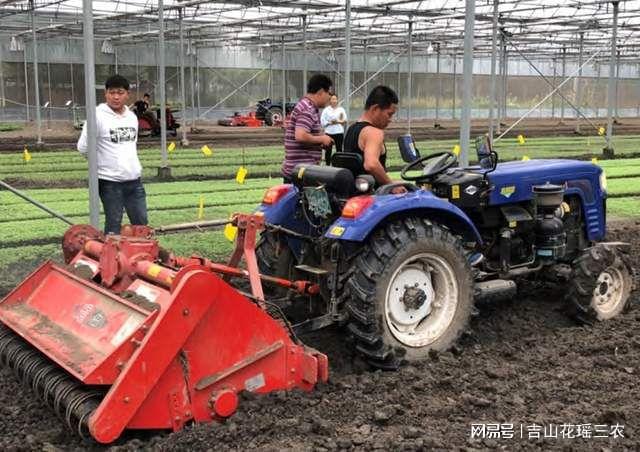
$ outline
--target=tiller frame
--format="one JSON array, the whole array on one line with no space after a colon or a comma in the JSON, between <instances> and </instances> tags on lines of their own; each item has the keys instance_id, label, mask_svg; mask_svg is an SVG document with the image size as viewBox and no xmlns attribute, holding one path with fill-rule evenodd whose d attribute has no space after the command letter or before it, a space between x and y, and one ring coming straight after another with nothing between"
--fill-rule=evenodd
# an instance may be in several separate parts
<instances>
[{"instance_id":1,"label":"tiller frame","mask_svg":"<svg viewBox=\"0 0 640 452\"><path fill-rule=\"evenodd\" d=\"M73 225L64 236L63 246L66 268L48 260L0 302L0 362L14 369L16 375L83 436L89 435L101 443L111 443L126 429L180 429L189 421L202 422L225 419L236 411L239 392L267 393L274 390L311 389L318 383L328 380L328 361L325 355L300 343L286 320L264 297L262 282L279 285L303 295L317 294L319 287L307 281L291 281L259 274L255 252L256 234L265 227L262 215L235 214L232 221L238 229L235 249L227 266L198 256L180 257L161 249L150 228L145 226L124 226L121 235L105 235L88 225ZM232 276L249 279L252 294L245 296L227 283ZM243 256L247 269L238 268Z\"/></svg>"}]
</instances>

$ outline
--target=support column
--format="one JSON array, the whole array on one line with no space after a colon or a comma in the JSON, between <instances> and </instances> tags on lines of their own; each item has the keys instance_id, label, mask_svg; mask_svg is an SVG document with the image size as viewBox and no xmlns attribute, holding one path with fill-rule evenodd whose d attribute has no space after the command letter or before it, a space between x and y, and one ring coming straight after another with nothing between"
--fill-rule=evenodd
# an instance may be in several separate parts
<instances>
[{"instance_id":1,"label":"support column","mask_svg":"<svg viewBox=\"0 0 640 452\"><path fill-rule=\"evenodd\" d=\"M553 57L552 61L553 65L553 86L556 87L557 85L557 59ZM555 119L555 108L556 96L556 92L555 89L551 97L551 117Z\"/></svg>"},{"instance_id":2,"label":"support column","mask_svg":"<svg viewBox=\"0 0 640 452\"><path fill-rule=\"evenodd\" d=\"M465 19L464 46L463 71L462 102L462 106L460 130L460 141L461 153L459 158L459 162L462 167L468 166L469 160L471 121L472 86L473 66L473 54L474 34L475 12L475 0L466 0Z\"/></svg>"},{"instance_id":3,"label":"support column","mask_svg":"<svg viewBox=\"0 0 640 452\"><path fill-rule=\"evenodd\" d=\"M159 80L158 84L159 90L159 96L161 136L161 166L158 170L158 177L162 179L170 177L171 173L168 160L167 143L166 135L167 131L166 124L166 110L165 69L165 61L164 10L163 0L158 0L158 25L159 29L158 50L158 60Z\"/></svg>"},{"instance_id":4,"label":"support column","mask_svg":"<svg viewBox=\"0 0 640 452\"><path fill-rule=\"evenodd\" d=\"M38 56L37 41L35 21L35 9L34 0L30 0L31 14L32 38L33 60L34 84L34 91L35 97L34 101L36 108L37 141L37 145L41 145L43 143L42 138L42 131L41 110L39 90L40 84L39 85L38 66Z\"/></svg>"},{"instance_id":5,"label":"support column","mask_svg":"<svg viewBox=\"0 0 640 452\"><path fill-rule=\"evenodd\" d=\"M200 95L201 87L199 63L198 54L198 47L195 47L195 54L194 59L195 57L196 80L196 88L197 110L197 117L200 118L201 106L201 99Z\"/></svg>"},{"instance_id":6,"label":"support column","mask_svg":"<svg viewBox=\"0 0 640 452\"><path fill-rule=\"evenodd\" d=\"M499 10L499 0L494 0L493 5L492 39L491 68L490 94L489 97L489 136L492 142L494 136L495 120L494 121L496 102L496 71L497 49L498 18Z\"/></svg>"},{"instance_id":7,"label":"support column","mask_svg":"<svg viewBox=\"0 0 640 452\"><path fill-rule=\"evenodd\" d=\"M0 105L2 109L1 117L4 119L5 115L6 101L4 74L3 66L3 62L2 47L0 43Z\"/></svg>"},{"instance_id":8,"label":"support column","mask_svg":"<svg viewBox=\"0 0 640 452\"><path fill-rule=\"evenodd\" d=\"M136 79L136 99L140 99L140 90L139 69L139 63L137 46L134 50L135 65Z\"/></svg>"},{"instance_id":9,"label":"support column","mask_svg":"<svg viewBox=\"0 0 640 452\"><path fill-rule=\"evenodd\" d=\"M269 99L273 100L273 42L272 44L269 48L269 66L268 87L268 95Z\"/></svg>"},{"instance_id":10,"label":"support column","mask_svg":"<svg viewBox=\"0 0 640 452\"><path fill-rule=\"evenodd\" d=\"M93 227L98 228L99 224L100 205L98 185L97 162L97 153L96 146L97 138L96 115L95 74L95 56L93 22L92 0L83 0L83 39L84 61L84 77L86 120L87 144L87 152L89 175L88 179L89 191L89 200L90 222Z\"/></svg>"},{"instance_id":11,"label":"support column","mask_svg":"<svg viewBox=\"0 0 640 452\"><path fill-rule=\"evenodd\" d=\"M29 122L30 120L29 90L28 73L27 60L28 62L27 55L27 46L25 42L23 49L24 69L25 96L26 116L26 121Z\"/></svg>"},{"instance_id":12,"label":"support column","mask_svg":"<svg viewBox=\"0 0 640 452\"><path fill-rule=\"evenodd\" d=\"M504 34L500 34L500 48L499 69L500 91L499 96L496 94L497 115L495 123L495 134L501 134L501 127L502 119L505 115L504 108L505 103L504 100L504 87L503 82L505 69L506 51L506 44Z\"/></svg>"},{"instance_id":13,"label":"support column","mask_svg":"<svg viewBox=\"0 0 640 452\"><path fill-rule=\"evenodd\" d=\"M351 94L351 19L351 0L345 0L345 56L344 79L344 87L343 106L348 122L351 118L350 114Z\"/></svg>"},{"instance_id":14,"label":"support column","mask_svg":"<svg viewBox=\"0 0 640 452\"><path fill-rule=\"evenodd\" d=\"M584 34L584 32L579 32L579 41L578 70L578 74L575 80L575 104L577 109L581 109L582 97L582 76L583 68L582 70L583 60ZM576 112L576 123L575 132L580 134L580 121L581 117L579 113L580 112Z\"/></svg>"},{"instance_id":15,"label":"support column","mask_svg":"<svg viewBox=\"0 0 640 452\"><path fill-rule=\"evenodd\" d=\"M563 47L562 50L562 81L564 82L566 78L566 47ZM561 106L560 121L561 125L564 121L565 115L565 102L563 97L561 97Z\"/></svg>"},{"instance_id":16,"label":"support column","mask_svg":"<svg viewBox=\"0 0 640 452\"><path fill-rule=\"evenodd\" d=\"M364 82L364 86L363 97L364 101L363 104L365 103L369 93L368 85L368 41L364 39L363 45L364 43L363 52L363 60Z\"/></svg>"},{"instance_id":17,"label":"support column","mask_svg":"<svg viewBox=\"0 0 640 452\"><path fill-rule=\"evenodd\" d=\"M615 96L615 75L617 46L617 33L618 21L619 1L612 1L613 7L613 20L611 44L611 49L609 73L608 85L607 120L606 142L606 146L604 149L604 154L608 156L613 156L614 150L612 141L613 129L613 119Z\"/></svg>"},{"instance_id":18,"label":"support column","mask_svg":"<svg viewBox=\"0 0 640 452\"><path fill-rule=\"evenodd\" d=\"M413 45L412 38L413 22L409 20L408 29L408 43L409 47L408 52L408 62L407 85L407 107L408 133L411 133L412 111L412 91L413 53Z\"/></svg>"},{"instance_id":19,"label":"support column","mask_svg":"<svg viewBox=\"0 0 640 452\"><path fill-rule=\"evenodd\" d=\"M440 127L439 120L440 98L442 91L442 82L440 62L441 60L440 45L439 41L436 45L436 70L437 84L438 86L435 101L435 127L438 128Z\"/></svg>"},{"instance_id":20,"label":"support column","mask_svg":"<svg viewBox=\"0 0 640 452\"><path fill-rule=\"evenodd\" d=\"M286 84L286 56L285 39L283 35L282 40L282 47L281 51L282 51L281 57L282 73L282 87L281 85L282 91L282 115L283 125L286 117L286 99L287 95Z\"/></svg>"},{"instance_id":21,"label":"support column","mask_svg":"<svg viewBox=\"0 0 640 452\"><path fill-rule=\"evenodd\" d=\"M190 82L191 88L190 92L191 102L191 125L192 133L195 126L196 119L195 106L195 77L194 79L195 50L193 42L189 34L189 38L191 53L190 51L191 58L190 65Z\"/></svg>"},{"instance_id":22,"label":"support column","mask_svg":"<svg viewBox=\"0 0 640 452\"><path fill-rule=\"evenodd\" d=\"M509 56L507 43L505 41L504 48L504 70L502 84L504 85L502 86L503 94L502 98L503 104L503 118L508 118L508 73L509 75L508 68L508 60Z\"/></svg>"},{"instance_id":23,"label":"support column","mask_svg":"<svg viewBox=\"0 0 640 452\"><path fill-rule=\"evenodd\" d=\"M637 108L636 107L637 113L637 117L640 117L640 63L638 63L637 68L637 73L638 79L637 83L638 87L638 93Z\"/></svg>"},{"instance_id":24,"label":"support column","mask_svg":"<svg viewBox=\"0 0 640 452\"><path fill-rule=\"evenodd\" d=\"M75 108L75 99L74 78L74 74L73 63L70 63L69 66L70 74L71 94L71 104L72 108Z\"/></svg>"},{"instance_id":25,"label":"support column","mask_svg":"<svg viewBox=\"0 0 640 452\"><path fill-rule=\"evenodd\" d=\"M115 74L118 74L119 72L118 58L118 54L117 47L114 46L114 58Z\"/></svg>"},{"instance_id":26,"label":"support column","mask_svg":"<svg viewBox=\"0 0 640 452\"><path fill-rule=\"evenodd\" d=\"M615 91L615 111L614 120L616 123L620 116L619 113L619 90L620 68L620 49L617 52L616 68Z\"/></svg>"},{"instance_id":27,"label":"support column","mask_svg":"<svg viewBox=\"0 0 640 452\"><path fill-rule=\"evenodd\" d=\"M180 8L178 12L179 14L179 47L180 45L179 54L180 76L180 83L181 101L183 112L184 121L183 127L181 127L181 146L188 146L189 142L187 136L186 118L187 118L186 92L185 79L185 69L184 46L184 29L183 22L184 8Z\"/></svg>"},{"instance_id":28,"label":"support column","mask_svg":"<svg viewBox=\"0 0 640 452\"><path fill-rule=\"evenodd\" d=\"M47 129L51 131L52 109L52 99L51 80L50 67L50 63L51 62L47 61L47 75L48 97L47 105L48 115L48 122Z\"/></svg>"},{"instance_id":29,"label":"support column","mask_svg":"<svg viewBox=\"0 0 640 452\"><path fill-rule=\"evenodd\" d=\"M456 105L457 83L457 53L454 49L453 56L453 75L452 80L453 78L452 85L452 119L456 119Z\"/></svg>"},{"instance_id":30,"label":"support column","mask_svg":"<svg viewBox=\"0 0 640 452\"><path fill-rule=\"evenodd\" d=\"M303 18L303 79L302 94L306 93L307 88L308 72L308 66L307 43L307 17L306 14Z\"/></svg>"}]
</instances>

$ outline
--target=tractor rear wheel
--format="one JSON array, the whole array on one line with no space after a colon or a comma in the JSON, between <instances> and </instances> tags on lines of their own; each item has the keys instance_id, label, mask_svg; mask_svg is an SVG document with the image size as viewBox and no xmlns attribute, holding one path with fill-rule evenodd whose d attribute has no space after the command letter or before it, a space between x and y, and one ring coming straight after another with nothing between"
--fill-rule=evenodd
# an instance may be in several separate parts
<instances>
[{"instance_id":1,"label":"tractor rear wheel","mask_svg":"<svg viewBox=\"0 0 640 452\"><path fill-rule=\"evenodd\" d=\"M282 120L283 116L282 113L282 109L279 107L272 107L266 112L265 117L265 124L268 126L272 126L277 123L277 122Z\"/></svg>"},{"instance_id":2,"label":"tractor rear wheel","mask_svg":"<svg viewBox=\"0 0 640 452\"><path fill-rule=\"evenodd\" d=\"M348 329L355 339L356 348L374 366L392 370L405 362L418 361L427 358L430 352L446 350L453 345L467 326L473 307L472 290L473 286L472 273L460 242L452 233L440 226L420 218L407 218L391 222L375 231L354 263L352 274L346 285L347 308L350 318Z\"/></svg>"},{"instance_id":3,"label":"tractor rear wheel","mask_svg":"<svg viewBox=\"0 0 640 452\"><path fill-rule=\"evenodd\" d=\"M261 236L256 246L256 256L260 273L265 275L291 279L293 272L292 266L294 261L292 253L286 242L285 238L282 234L266 230L261 233ZM270 296L281 297L287 295L287 290L278 286L264 284L264 289Z\"/></svg>"},{"instance_id":4,"label":"tractor rear wheel","mask_svg":"<svg viewBox=\"0 0 640 452\"><path fill-rule=\"evenodd\" d=\"M598 244L587 249L573 262L570 280L570 286L567 298L574 310L575 316L579 321L589 324L614 318L623 312L628 305L630 293L633 285L633 281L630 270L622 256L616 249L605 244Z\"/></svg>"}]
</instances>

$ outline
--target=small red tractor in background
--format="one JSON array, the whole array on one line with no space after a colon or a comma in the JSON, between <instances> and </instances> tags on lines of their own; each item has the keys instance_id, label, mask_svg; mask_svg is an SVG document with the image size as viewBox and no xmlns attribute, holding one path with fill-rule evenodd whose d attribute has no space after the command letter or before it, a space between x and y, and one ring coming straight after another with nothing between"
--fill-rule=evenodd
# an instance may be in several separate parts
<instances>
[{"instance_id":1,"label":"small red tractor in background","mask_svg":"<svg viewBox=\"0 0 640 452\"><path fill-rule=\"evenodd\" d=\"M221 119L218 120L218 125L236 127L262 127L265 122L257 118L255 112L250 112L246 115L243 115L236 111L233 116Z\"/></svg>"},{"instance_id":2,"label":"small red tractor in background","mask_svg":"<svg viewBox=\"0 0 640 452\"><path fill-rule=\"evenodd\" d=\"M279 308L263 298L262 281L308 295L317 293L319 287L306 281L291 281L259 274L255 251L256 233L265 226L261 215L236 215L233 222L238 228L236 248L227 266L197 256L179 257L161 249L150 228L143 226L124 226L121 236L105 235L90 226L76 224L68 230L63 239L64 267L48 260L0 302L0 364L12 368L18 378L56 412L72 429L101 443L114 442L125 429L180 429L188 422L203 422L223 419L235 413L240 392L264 393L295 388L311 391L315 383L328 380L328 362L326 356L302 344L292 333L291 327ZM244 293L228 284L230 277L250 280L251 293ZM237 267L244 255L247 270Z\"/></svg>"}]
</instances>

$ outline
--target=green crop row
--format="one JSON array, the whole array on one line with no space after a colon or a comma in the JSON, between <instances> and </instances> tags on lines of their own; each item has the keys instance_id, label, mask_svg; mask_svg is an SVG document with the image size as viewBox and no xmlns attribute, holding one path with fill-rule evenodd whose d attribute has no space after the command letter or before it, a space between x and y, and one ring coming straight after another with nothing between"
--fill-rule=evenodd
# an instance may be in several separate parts
<instances>
[{"instance_id":1,"label":"green crop row","mask_svg":"<svg viewBox=\"0 0 640 452\"><path fill-rule=\"evenodd\" d=\"M68 226L61 221L51 218L40 218L38 219L0 223L0 247L19 242L40 241L44 242L49 241L53 242L61 239ZM194 221L198 221L198 209L195 205L193 208L182 208L170 210L161 210L149 211L149 224L156 227L171 224ZM210 220L224 218L235 212L252 212L257 205L253 203L247 204L239 203L237 204L218 207L212 206L205 207L203 213L203 220ZM75 223L87 223L89 218L85 215L77 215L68 218ZM126 215L123 222L127 222Z\"/></svg>"},{"instance_id":2,"label":"green crop row","mask_svg":"<svg viewBox=\"0 0 640 452\"><path fill-rule=\"evenodd\" d=\"M264 190L259 189L219 193L212 192L199 194L192 193L152 196L147 198L148 211L186 209L193 207L196 212L202 199L204 208L230 206L241 204L249 204L258 205L263 196ZM0 205L0 224L19 221L49 218L49 214L31 204L26 203L17 210L15 205ZM83 216L88 217L89 213L88 201L83 199L71 201L53 201L48 203L47 207L62 215L69 217Z\"/></svg>"},{"instance_id":3,"label":"green crop row","mask_svg":"<svg viewBox=\"0 0 640 452\"><path fill-rule=\"evenodd\" d=\"M180 194L202 194L213 193L242 192L246 190L260 190L265 191L268 187L281 183L281 178L274 179L264 178L247 178L243 184L237 184L235 180L221 180L187 181L160 183L146 183L145 188L148 199L157 196ZM23 190L24 193L45 204L61 201L79 201L88 202L88 188L71 188L57 189L47 188L45 189L35 189ZM8 191L0 191L0 205L14 205L25 204L25 201Z\"/></svg>"},{"instance_id":4,"label":"green crop row","mask_svg":"<svg viewBox=\"0 0 640 452\"><path fill-rule=\"evenodd\" d=\"M212 157L204 157L199 149L179 149L170 154L169 161L175 176L215 176L232 175L243 162L253 172L279 174L283 151L281 146L248 149L244 153L240 150L227 148L215 151ZM41 180L81 180L87 178L86 162L76 151L58 152L32 152L32 159L29 163L22 162L22 151L11 154L0 154L0 178L17 177ZM519 159L525 155L531 158L577 157L592 154L600 154L603 143L600 137L569 137L550 139L537 138L529 140L522 146L512 139L503 140L495 145L503 160ZM155 168L161 165L161 156L157 149L140 151L145 177L155 176ZM452 149L457 140L431 140L417 143L423 154ZM638 137L618 137L616 144L616 152L620 155L639 152L637 144ZM390 166L398 166L402 164L397 151L397 145L390 142L388 148Z\"/></svg>"}]
</instances>

